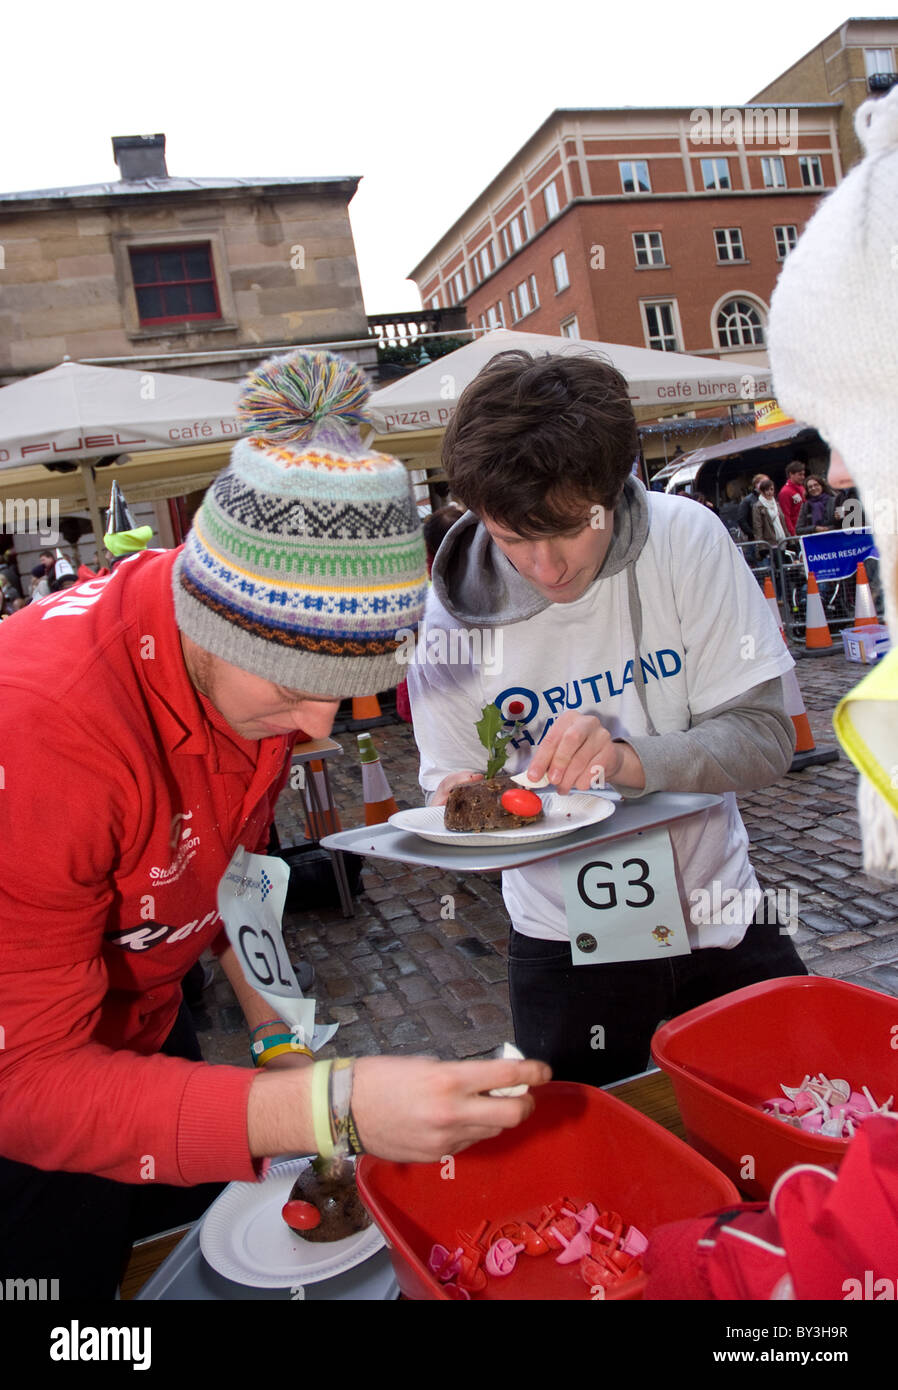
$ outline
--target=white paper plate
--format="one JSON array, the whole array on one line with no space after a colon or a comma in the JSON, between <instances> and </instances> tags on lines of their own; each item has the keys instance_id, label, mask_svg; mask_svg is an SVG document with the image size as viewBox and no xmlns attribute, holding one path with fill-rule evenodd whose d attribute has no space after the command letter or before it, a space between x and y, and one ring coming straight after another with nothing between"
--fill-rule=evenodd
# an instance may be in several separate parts
<instances>
[{"instance_id":1,"label":"white paper plate","mask_svg":"<svg viewBox=\"0 0 898 1390\"><path fill-rule=\"evenodd\" d=\"M544 817L531 825L511 829L474 833L446 830L444 824L444 807L423 807L398 812L389 817L389 823L399 829L410 831L433 843L472 847L495 847L507 848L556 838L603 820L613 813L616 803L601 796L574 792L567 796L548 792L542 794Z\"/></svg>"},{"instance_id":2,"label":"white paper plate","mask_svg":"<svg viewBox=\"0 0 898 1390\"><path fill-rule=\"evenodd\" d=\"M375 1224L345 1239L324 1243L309 1243L288 1228L280 1212L298 1175L311 1161L307 1158L297 1158L273 1166L261 1183L231 1183L208 1210L198 1235L204 1258L217 1272L236 1283L265 1288L281 1288L318 1282L353 1269L385 1245L382 1233Z\"/></svg>"}]
</instances>

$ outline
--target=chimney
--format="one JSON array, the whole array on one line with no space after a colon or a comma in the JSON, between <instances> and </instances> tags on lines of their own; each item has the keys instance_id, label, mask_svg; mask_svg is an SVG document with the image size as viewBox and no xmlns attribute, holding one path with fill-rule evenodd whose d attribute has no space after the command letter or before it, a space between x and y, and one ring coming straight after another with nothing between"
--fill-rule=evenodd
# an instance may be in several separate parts
<instances>
[{"instance_id":1,"label":"chimney","mask_svg":"<svg viewBox=\"0 0 898 1390\"><path fill-rule=\"evenodd\" d=\"M169 178L165 160L165 134L112 137L113 150L115 161L119 168L122 181L127 182L155 178Z\"/></svg>"}]
</instances>

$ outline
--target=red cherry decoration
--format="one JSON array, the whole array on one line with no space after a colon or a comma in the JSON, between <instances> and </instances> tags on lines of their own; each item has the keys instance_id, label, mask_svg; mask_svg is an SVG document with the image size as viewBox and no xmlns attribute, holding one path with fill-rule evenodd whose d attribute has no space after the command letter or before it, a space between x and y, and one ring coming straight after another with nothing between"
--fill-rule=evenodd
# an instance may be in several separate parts
<instances>
[{"instance_id":1,"label":"red cherry decoration","mask_svg":"<svg viewBox=\"0 0 898 1390\"><path fill-rule=\"evenodd\" d=\"M534 818L542 812L542 803L540 798L532 791L525 788L513 788L504 792L501 797L501 806L510 814L526 818Z\"/></svg>"},{"instance_id":2,"label":"red cherry decoration","mask_svg":"<svg viewBox=\"0 0 898 1390\"><path fill-rule=\"evenodd\" d=\"M321 1216L317 1208L311 1203L301 1200L289 1200L282 1209L282 1216L288 1226L295 1231L312 1230L320 1224Z\"/></svg>"}]
</instances>

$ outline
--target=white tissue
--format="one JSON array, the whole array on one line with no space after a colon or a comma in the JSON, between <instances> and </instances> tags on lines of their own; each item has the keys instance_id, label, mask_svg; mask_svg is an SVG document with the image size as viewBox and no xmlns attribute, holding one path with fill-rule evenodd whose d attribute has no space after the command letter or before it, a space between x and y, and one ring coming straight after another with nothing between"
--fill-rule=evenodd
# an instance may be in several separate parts
<instances>
[{"instance_id":1,"label":"white tissue","mask_svg":"<svg viewBox=\"0 0 898 1390\"><path fill-rule=\"evenodd\" d=\"M495 1089L489 1092L490 1096L503 1097L515 1097L525 1094L529 1089L525 1084L514 1087ZM513 1044L505 1043L501 1051L500 1059L524 1060L524 1055Z\"/></svg>"}]
</instances>

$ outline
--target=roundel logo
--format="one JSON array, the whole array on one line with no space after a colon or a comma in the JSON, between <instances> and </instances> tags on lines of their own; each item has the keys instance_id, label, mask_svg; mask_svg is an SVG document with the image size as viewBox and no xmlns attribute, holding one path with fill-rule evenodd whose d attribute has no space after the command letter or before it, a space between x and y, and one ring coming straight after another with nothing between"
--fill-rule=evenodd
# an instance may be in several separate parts
<instances>
[{"instance_id":1,"label":"roundel logo","mask_svg":"<svg viewBox=\"0 0 898 1390\"><path fill-rule=\"evenodd\" d=\"M510 687L503 691L496 697L495 702L507 723L517 723L526 724L535 717L538 709L539 701L537 694L531 690L521 687Z\"/></svg>"}]
</instances>

